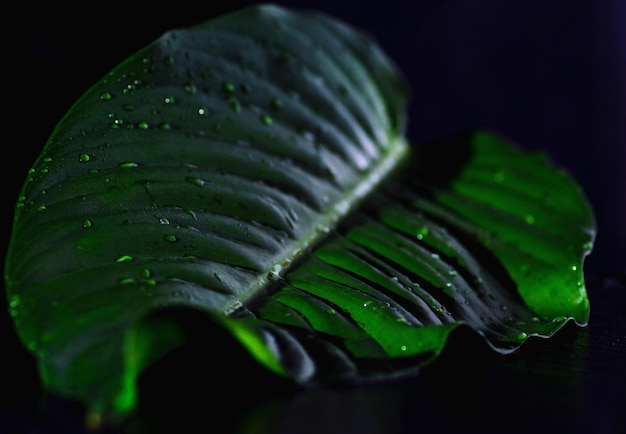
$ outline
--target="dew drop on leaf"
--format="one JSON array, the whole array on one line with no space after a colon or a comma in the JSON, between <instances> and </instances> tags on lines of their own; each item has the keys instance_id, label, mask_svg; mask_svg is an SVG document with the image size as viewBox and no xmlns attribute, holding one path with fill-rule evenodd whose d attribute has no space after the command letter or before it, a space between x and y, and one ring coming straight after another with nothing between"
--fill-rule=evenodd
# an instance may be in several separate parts
<instances>
[{"instance_id":1,"label":"dew drop on leaf","mask_svg":"<svg viewBox=\"0 0 626 434\"><path fill-rule=\"evenodd\" d=\"M273 121L273 120L269 115L265 114L262 114L260 120L261 118L261 122L265 125L268 126L272 125Z\"/></svg>"},{"instance_id":2,"label":"dew drop on leaf","mask_svg":"<svg viewBox=\"0 0 626 434\"><path fill-rule=\"evenodd\" d=\"M177 238L173 235L165 235L164 238L164 240L168 242L173 243L177 241Z\"/></svg>"},{"instance_id":3,"label":"dew drop on leaf","mask_svg":"<svg viewBox=\"0 0 626 434\"><path fill-rule=\"evenodd\" d=\"M118 165L118 167L123 168L131 168L138 167L138 164L134 162L123 162Z\"/></svg>"},{"instance_id":4,"label":"dew drop on leaf","mask_svg":"<svg viewBox=\"0 0 626 434\"><path fill-rule=\"evenodd\" d=\"M197 87L193 84L188 84L184 86L185 92L189 95L195 95L197 92Z\"/></svg>"},{"instance_id":5,"label":"dew drop on leaf","mask_svg":"<svg viewBox=\"0 0 626 434\"><path fill-rule=\"evenodd\" d=\"M10 296L9 303L10 315L15 318L18 314L18 310L21 300L20 301L20 296L16 294Z\"/></svg>"},{"instance_id":6,"label":"dew drop on leaf","mask_svg":"<svg viewBox=\"0 0 626 434\"><path fill-rule=\"evenodd\" d=\"M233 112L238 113L242 112L241 111L241 106L238 99L235 97L230 97L228 100L229 105L233 111Z\"/></svg>"},{"instance_id":7,"label":"dew drop on leaf","mask_svg":"<svg viewBox=\"0 0 626 434\"><path fill-rule=\"evenodd\" d=\"M83 153L79 155L79 161L82 162L88 162L90 160L90 156L88 154L84 153Z\"/></svg>"},{"instance_id":8,"label":"dew drop on leaf","mask_svg":"<svg viewBox=\"0 0 626 434\"><path fill-rule=\"evenodd\" d=\"M281 100L278 98L273 98L270 102L271 107L275 109L277 109L281 108L282 104Z\"/></svg>"},{"instance_id":9,"label":"dew drop on leaf","mask_svg":"<svg viewBox=\"0 0 626 434\"><path fill-rule=\"evenodd\" d=\"M416 234L417 239L420 240L421 240L428 235L429 231L427 227L425 226L423 226L419 228Z\"/></svg>"},{"instance_id":10,"label":"dew drop on leaf","mask_svg":"<svg viewBox=\"0 0 626 434\"><path fill-rule=\"evenodd\" d=\"M227 92L231 93L235 91L235 86L233 83L229 82L225 82L222 84L222 88Z\"/></svg>"},{"instance_id":11,"label":"dew drop on leaf","mask_svg":"<svg viewBox=\"0 0 626 434\"><path fill-rule=\"evenodd\" d=\"M83 227L86 228L91 228L93 226L93 222L91 220L87 219L86 218L83 222Z\"/></svg>"},{"instance_id":12,"label":"dew drop on leaf","mask_svg":"<svg viewBox=\"0 0 626 434\"><path fill-rule=\"evenodd\" d=\"M121 255L123 256L119 256L116 260L116 262L124 262L132 260L132 257L128 255Z\"/></svg>"},{"instance_id":13,"label":"dew drop on leaf","mask_svg":"<svg viewBox=\"0 0 626 434\"><path fill-rule=\"evenodd\" d=\"M190 183L199 187L203 187L205 185L205 181L199 178L195 177L187 176L186 178L185 176L185 181Z\"/></svg>"}]
</instances>

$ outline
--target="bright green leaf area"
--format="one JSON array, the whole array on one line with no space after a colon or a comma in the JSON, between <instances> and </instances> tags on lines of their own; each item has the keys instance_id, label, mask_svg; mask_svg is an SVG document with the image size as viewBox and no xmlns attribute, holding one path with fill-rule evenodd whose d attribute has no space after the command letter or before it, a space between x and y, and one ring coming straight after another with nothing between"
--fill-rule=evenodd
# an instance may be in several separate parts
<instances>
[{"instance_id":1,"label":"bright green leaf area","mask_svg":"<svg viewBox=\"0 0 626 434\"><path fill-rule=\"evenodd\" d=\"M111 421L126 417L139 401L137 379L147 367L194 336L228 335L269 371L302 384L410 375L441 352L451 331L461 326L475 330L495 352L512 352L530 337L550 337L570 319L584 327L590 314L583 276L583 261L593 248L595 222L587 200L577 183L543 154L527 152L490 131L467 132L440 143L411 146L405 138L406 85L399 71L371 37L329 16L266 5L253 7L186 29L173 30L126 59L84 93L59 122L28 175L17 204L4 275L11 314L23 343L38 359L45 388L83 402L89 411ZM209 349L218 358L230 357L217 346Z\"/></svg>"}]
</instances>

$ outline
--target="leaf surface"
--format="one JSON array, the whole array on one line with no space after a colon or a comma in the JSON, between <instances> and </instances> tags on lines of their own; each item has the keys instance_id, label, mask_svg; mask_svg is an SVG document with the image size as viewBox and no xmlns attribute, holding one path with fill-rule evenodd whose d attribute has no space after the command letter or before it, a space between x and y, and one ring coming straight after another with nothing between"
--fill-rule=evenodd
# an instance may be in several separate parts
<instances>
[{"instance_id":1,"label":"leaf surface","mask_svg":"<svg viewBox=\"0 0 626 434\"><path fill-rule=\"evenodd\" d=\"M59 122L29 174L18 201L5 270L10 309L21 338L39 360L43 384L51 390L83 401L92 412L112 417L129 414L137 403L137 378L146 366L186 340L189 330L170 312L191 311L205 315L207 334L223 327L270 370L301 383L400 375L414 370L440 353L451 330L461 325L472 327L495 351L510 352L531 336L551 336L569 319L585 326L589 310L582 271L584 257L591 251L596 227L584 194L572 179L541 154L527 153L488 131L475 131L429 147L411 148L404 137L407 88L399 71L369 36L325 15L265 5L250 8L186 29L173 30L131 56L84 93Z\"/></svg>"}]
</instances>

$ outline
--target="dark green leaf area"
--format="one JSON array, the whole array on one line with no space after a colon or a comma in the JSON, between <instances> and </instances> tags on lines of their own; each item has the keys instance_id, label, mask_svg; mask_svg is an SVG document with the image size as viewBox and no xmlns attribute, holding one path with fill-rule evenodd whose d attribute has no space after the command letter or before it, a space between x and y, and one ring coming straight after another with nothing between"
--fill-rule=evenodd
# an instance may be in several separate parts
<instances>
[{"instance_id":1,"label":"dark green leaf area","mask_svg":"<svg viewBox=\"0 0 626 434\"><path fill-rule=\"evenodd\" d=\"M51 281L59 282L58 287L79 288L75 281L104 274L123 284L135 281L148 286L176 280L217 292L215 309L227 310L238 303L233 297L261 285L267 274L278 271L331 225L392 166L404 149L403 139L405 95L402 80L390 62L372 41L347 25L317 14L294 13L272 5L247 9L192 28L171 31L120 64L82 96L59 123L28 176L18 203L7 276L9 287L27 288ZM111 287L110 279L96 279L92 289ZM135 264L123 269L121 261ZM218 295L231 294L230 300Z\"/></svg>"},{"instance_id":2,"label":"dark green leaf area","mask_svg":"<svg viewBox=\"0 0 626 434\"><path fill-rule=\"evenodd\" d=\"M190 28L173 30L136 52L87 90L58 123L27 176L19 197L4 271L11 312L21 339L38 357L45 387L84 401L92 412L126 414L136 405L135 380L140 370L164 352L141 324L155 309L192 308L210 316L227 317L266 292L283 270L323 238L404 157L407 147L404 137L406 96L402 76L373 40L360 31L322 14L291 11L272 5L258 5ZM275 372L284 373L301 344L290 335L267 325L257 331L256 324L234 321L226 326ZM281 334L282 350L293 348L278 364L268 341ZM159 330L177 330L173 320L154 327ZM173 332L172 343L186 333ZM304 364L298 377L307 376ZM98 358L99 347L107 354Z\"/></svg>"},{"instance_id":3,"label":"dark green leaf area","mask_svg":"<svg viewBox=\"0 0 626 434\"><path fill-rule=\"evenodd\" d=\"M521 151L501 138L485 131L477 131L428 147L413 156L402 169L363 203L359 210L344 220L333 235L296 269L285 276L285 285L272 296L271 309L261 305L255 312L258 317L289 326L296 335L326 337L351 365L359 366L359 360L387 360L386 369L395 370L410 356L440 353L450 331L459 325L468 326L481 335L492 348L503 353L513 351L531 336L550 337L569 319L585 325L589 307L581 273L582 261L593 241L594 222L581 192L566 174L550 164L543 156ZM463 161L446 175L425 168L445 167L451 155L459 156ZM572 211L563 216L556 208ZM557 206L551 199L559 197Z\"/></svg>"}]
</instances>

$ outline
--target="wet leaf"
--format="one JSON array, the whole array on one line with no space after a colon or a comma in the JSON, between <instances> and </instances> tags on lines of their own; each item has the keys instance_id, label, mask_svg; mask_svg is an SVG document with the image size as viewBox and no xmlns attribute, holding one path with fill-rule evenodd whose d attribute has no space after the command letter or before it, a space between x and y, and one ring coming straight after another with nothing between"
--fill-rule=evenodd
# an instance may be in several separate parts
<instances>
[{"instance_id":1,"label":"wet leaf","mask_svg":"<svg viewBox=\"0 0 626 434\"><path fill-rule=\"evenodd\" d=\"M28 175L17 204L5 272L10 311L23 343L38 357L43 385L56 393L82 401L92 413L111 420L127 416L137 405L137 378L144 369L194 335L227 333L267 369L300 384L342 380L363 381L412 373L439 354L452 330L462 325L479 333L496 352L511 352L532 336L550 337L570 319L584 327L590 312L581 269L595 237L594 215L577 183L540 153L529 153L488 131L473 131L433 145L410 146L405 138L406 86L401 74L369 35L327 16L258 5L187 29L173 30L131 56L92 86L61 119ZM216 344L215 358L229 358ZM189 315L203 319L189 324L184 318ZM209 370L197 375L220 375Z\"/></svg>"}]
</instances>

